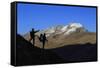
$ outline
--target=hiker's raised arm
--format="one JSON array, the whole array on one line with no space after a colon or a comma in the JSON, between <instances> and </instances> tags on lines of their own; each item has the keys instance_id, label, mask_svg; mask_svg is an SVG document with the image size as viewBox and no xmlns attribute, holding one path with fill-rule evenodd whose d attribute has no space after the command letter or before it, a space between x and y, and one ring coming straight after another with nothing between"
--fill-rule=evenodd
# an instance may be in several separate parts
<instances>
[{"instance_id":1,"label":"hiker's raised arm","mask_svg":"<svg viewBox=\"0 0 100 68\"><path fill-rule=\"evenodd\" d=\"M41 30L37 30L37 31L34 32L36 33L40 31Z\"/></svg>"}]
</instances>

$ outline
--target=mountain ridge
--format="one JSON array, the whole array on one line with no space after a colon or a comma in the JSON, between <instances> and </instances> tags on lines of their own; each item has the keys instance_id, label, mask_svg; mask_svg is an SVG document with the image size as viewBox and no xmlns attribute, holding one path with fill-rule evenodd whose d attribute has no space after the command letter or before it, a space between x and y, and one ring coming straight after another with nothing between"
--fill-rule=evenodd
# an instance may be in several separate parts
<instances>
[{"instance_id":1,"label":"mountain ridge","mask_svg":"<svg viewBox=\"0 0 100 68\"><path fill-rule=\"evenodd\" d=\"M43 31L38 31L40 32L36 33L37 36L35 37L36 41L35 39L36 45L36 46L41 48L42 46L41 42L38 40L38 39L37 35L38 37L41 33L46 33L46 34L48 41L47 43L46 41L45 49L56 48L61 47L65 45L67 46L68 45L80 44L84 44L88 43L95 44L96 42L96 33L94 32L90 32L85 28L84 27L82 24L78 23L70 23L69 25L65 25L65 26L60 25L53 27L47 29ZM23 36L26 40L28 40L30 39L30 33L28 33ZM31 42L32 44L32 41Z\"/></svg>"}]
</instances>

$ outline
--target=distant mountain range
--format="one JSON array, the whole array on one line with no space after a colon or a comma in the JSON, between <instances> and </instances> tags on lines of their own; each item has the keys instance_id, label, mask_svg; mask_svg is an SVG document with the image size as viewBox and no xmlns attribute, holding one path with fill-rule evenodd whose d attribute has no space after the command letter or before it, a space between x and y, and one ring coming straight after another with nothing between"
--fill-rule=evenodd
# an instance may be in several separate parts
<instances>
[{"instance_id":1,"label":"distant mountain range","mask_svg":"<svg viewBox=\"0 0 100 68\"><path fill-rule=\"evenodd\" d=\"M84 27L82 24L78 23L70 23L70 24L63 26L64 25L59 25L52 27L49 28L38 32L39 33L36 33L37 36L34 38L36 38L35 42L36 42L35 46L40 47L41 49L42 45L38 39L38 38L37 35L38 37L41 33L46 33L46 34L48 41L47 43L46 41L45 49L57 48L60 47L69 45L80 44L84 44L88 43L95 44L96 42L96 33L94 32L90 32L85 28ZM30 38L30 33L29 32L24 35L23 36L28 42ZM31 42L32 44L32 41Z\"/></svg>"}]
</instances>

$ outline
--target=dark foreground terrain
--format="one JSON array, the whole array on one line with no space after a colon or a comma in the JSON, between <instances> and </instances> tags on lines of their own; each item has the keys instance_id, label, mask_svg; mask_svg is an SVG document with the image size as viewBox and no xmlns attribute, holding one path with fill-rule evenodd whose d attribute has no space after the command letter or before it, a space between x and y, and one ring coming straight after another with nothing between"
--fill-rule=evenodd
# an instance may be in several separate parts
<instances>
[{"instance_id":1,"label":"dark foreground terrain","mask_svg":"<svg viewBox=\"0 0 100 68\"><path fill-rule=\"evenodd\" d=\"M89 44L91 43L84 44L70 45L58 48L52 49L46 49L44 50L40 48L36 47L35 47L29 42L25 40L22 36L18 35L17 34L17 39L16 54L16 66L29 65L36 65L45 64L49 64L64 63L79 62L94 61L98 60L97 59L97 48L96 44Z\"/></svg>"}]
</instances>

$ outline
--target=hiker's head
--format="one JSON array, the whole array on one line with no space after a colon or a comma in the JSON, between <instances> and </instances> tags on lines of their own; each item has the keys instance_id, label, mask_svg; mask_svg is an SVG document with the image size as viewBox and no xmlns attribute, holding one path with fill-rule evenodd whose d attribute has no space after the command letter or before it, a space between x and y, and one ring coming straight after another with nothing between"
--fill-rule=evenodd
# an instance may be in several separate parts
<instances>
[{"instance_id":1,"label":"hiker's head","mask_svg":"<svg viewBox=\"0 0 100 68\"><path fill-rule=\"evenodd\" d=\"M43 34L46 35L46 33Z\"/></svg>"},{"instance_id":2,"label":"hiker's head","mask_svg":"<svg viewBox=\"0 0 100 68\"><path fill-rule=\"evenodd\" d=\"M40 36L43 36L43 34L40 34Z\"/></svg>"},{"instance_id":3,"label":"hiker's head","mask_svg":"<svg viewBox=\"0 0 100 68\"><path fill-rule=\"evenodd\" d=\"M34 31L34 28L32 28L32 31Z\"/></svg>"}]
</instances>

